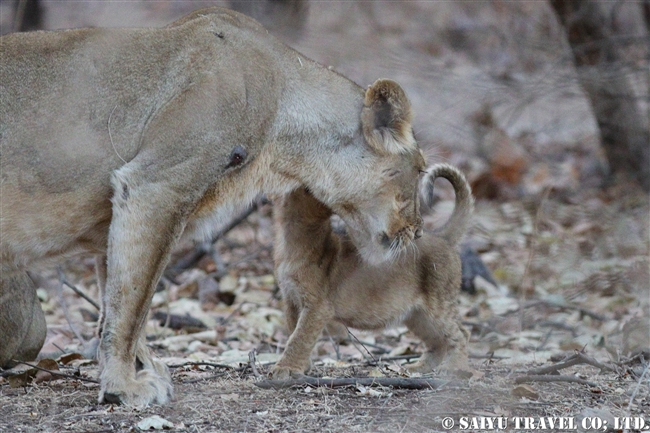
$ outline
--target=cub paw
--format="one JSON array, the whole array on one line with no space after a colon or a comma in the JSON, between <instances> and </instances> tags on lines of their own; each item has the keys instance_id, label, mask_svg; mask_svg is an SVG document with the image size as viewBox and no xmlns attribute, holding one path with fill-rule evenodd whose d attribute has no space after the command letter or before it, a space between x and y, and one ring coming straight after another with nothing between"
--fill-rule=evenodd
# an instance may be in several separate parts
<instances>
[{"instance_id":1,"label":"cub paw","mask_svg":"<svg viewBox=\"0 0 650 433\"><path fill-rule=\"evenodd\" d=\"M423 374L432 373L434 367L428 363L420 361L419 361L412 364L405 365L404 368L410 373L418 373Z\"/></svg>"},{"instance_id":2,"label":"cub paw","mask_svg":"<svg viewBox=\"0 0 650 433\"><path fill-rule=\"evenodd\" d=\"M289 367L275 365L271 372L271 376L273 380L284 380L300 378L305 376L302 369L297 369Z\"/></svg>"}]
</instances>

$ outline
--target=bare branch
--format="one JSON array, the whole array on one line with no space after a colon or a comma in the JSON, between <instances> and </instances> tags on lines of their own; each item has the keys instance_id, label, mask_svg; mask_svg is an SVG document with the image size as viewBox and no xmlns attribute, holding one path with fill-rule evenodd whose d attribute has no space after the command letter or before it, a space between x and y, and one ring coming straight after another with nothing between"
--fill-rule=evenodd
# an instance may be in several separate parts
<instances>
[{"instance_id":1,"label":"bare branch","mask_svg":"<svg viewBox=\"0 0 650 433\"><path fill-rule=\"evenodd\" d=\"M566 382L577 383L585 385L592 387L598 387L595 383L573 376L557 375L528 375L515 378L515 383L519 384L529 382Z\"/></svg>"},{"instance_id":2,"label":"bare branch","mask_svg":"<svg viewBox=\"0 0 650 433\"><path fill-rule=\"evenodd\" d=\"M375 386L390 387L402 389L437 389L454 382L436 379L408 378L331 378L302 377L304 378L285 380L266 380L254 383L257 386L264 389L282 389L305 386L335 388L342 387L359 386Z\"/></svg>"},{"instance_id":3,"label":"bare branch","mask_svg":"<svg viewBox=\"0 0 650 433\"><path fill-rule=\"evenodd\" d=\"M589 357L582 353L576 353L562 362L549 366L532 369L528 371L528 374L534 375L557 374L559 370L580 364L586 364L591 365L604 371L608 371L617 372L614 368L598 361L593 358Z\"/></svg>"},{"instance_id":4,"label":"bare branch","mask_svg":"<svg viewBox=\"0 0 650 433\"><path fill-rule=\"evenodd\" d=\"M21 363L37 370L40 370L49 373L54 376L58 376L77 380L89 382L94 383L99 383L99 381L95 379L72 375L59 372L46 369L30 363L22 361L13 360L17 365Z\"/></svg>"}]
</instances>

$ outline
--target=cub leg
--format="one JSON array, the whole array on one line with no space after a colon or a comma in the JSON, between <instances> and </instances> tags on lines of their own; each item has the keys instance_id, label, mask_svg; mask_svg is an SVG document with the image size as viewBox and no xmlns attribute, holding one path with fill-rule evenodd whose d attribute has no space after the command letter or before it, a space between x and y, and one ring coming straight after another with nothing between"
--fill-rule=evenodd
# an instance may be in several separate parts
<instances>
[{"instance_id":1,"label":"cub leg","mask_svg":"<svg viewBox=\"0 0 650 433\"><path fill-rule=\"evenodd\" d=\"M16 364L12 360L30 361L36 358L45 340L47 329L44 315L37 296L34 283L26 272L12 272L3 270L0 279L0 327L0 367L10 367Z\"/></svg>"},{"instance_id":2,"label":"cub leg","mask_svg":"<svg viewBox=\"0 0 650 433\"><path fill-rule=\"evenodd\" d=\"M284 352L280 360L272 370L272 378L278 380L283 380L292 377L298 377L303 376L305 371L310 367L310 354L315 345L320 334L329 321L333 319L334 315L334 309L325 301L311 303L300 310L299 318L294 331L291 335L288 341Z\"/></svg>"},{"instance_id":3,"label":"cub leg","mask_svg":"<svg viewBox=\"0 0 650 433\"><path fill-rule=\"evenodd\" d=\"M99 402L120 403L132 406L142 406L152 403L164 404L170 400L172 393L171 377L165 365L153 359L145 344L143 330L156 284L169 258L170 250L182 231L184 216L179 209L187 208L181 199L174 196L171 189L159 184L130 185L125 176L114 176L113 218L110 225L106 267L107 279L102 301L103 308L99 357L101 368Z\"/></svg>"},{"instance_id":4,"label":"cub leg","mask_svg":"<svg viewBox=\"0 0 650 433\"><path fill-rule=\"evenodd\" d=\"M285 315L287 327L289 335L293 334L296 328L300 313L299 307L296 303L289 299L285 299Z\"/></svg>"},{"instance_id":5,"label":"cub leg","mask_svg":"<svg viewBox=\"0 0 650 433\"><path fill-rule=\"evenodd\" d=\"M437 367L441 369L453 371L463 371L468 369L467 343L469 338L469 332L461 325L459 320L452 318L453 314L444 314L442 317L421 309L415 309L405 321L405 325L417 336L423 341L426 347L426 351L416 363L408 366L407 369L413 372L428 373Z\"/></svg>"}]
</instances>

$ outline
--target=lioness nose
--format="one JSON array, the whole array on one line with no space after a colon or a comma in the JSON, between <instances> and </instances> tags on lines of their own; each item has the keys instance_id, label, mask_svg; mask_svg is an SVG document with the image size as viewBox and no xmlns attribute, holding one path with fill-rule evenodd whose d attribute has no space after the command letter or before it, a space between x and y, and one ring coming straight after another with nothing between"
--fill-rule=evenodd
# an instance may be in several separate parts
<instances>
[{"instance_id":1,"label":"lioness nose","mask_svg":"<svg viewBox=\"0 0 650 433\"><path fill-rule=\"evenodd\" d=\"M423 233L423 230L421 228L417 228L414 234L414 239L418 239L422 237Z\"/></svg>"}]
</instances>

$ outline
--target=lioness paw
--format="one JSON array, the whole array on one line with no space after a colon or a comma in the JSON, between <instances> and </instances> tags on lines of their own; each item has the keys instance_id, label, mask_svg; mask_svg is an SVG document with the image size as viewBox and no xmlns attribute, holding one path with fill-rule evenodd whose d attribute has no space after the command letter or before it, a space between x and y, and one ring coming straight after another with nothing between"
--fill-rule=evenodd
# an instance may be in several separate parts
<instances>
[{"instance_id":1,"label":"lioness paw","mask_svg":"<svg viewBox=\"0 0 650 433\"><path fill-rule=\"evenodd\" d=\"M135 407L144 407L150 404L158 404L162 405L167 403L171 400L173 391L171 381L171 377L166 366L158 361L153 361L153 369L144 369L137 372L134 379L127 379L123 377L118 380L114 380L102 377L102 381L99 397L99 403L121 404L126 406Z\"/></svg>"}]
</instances>

